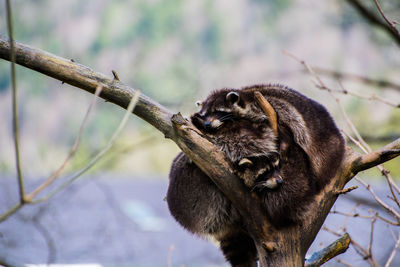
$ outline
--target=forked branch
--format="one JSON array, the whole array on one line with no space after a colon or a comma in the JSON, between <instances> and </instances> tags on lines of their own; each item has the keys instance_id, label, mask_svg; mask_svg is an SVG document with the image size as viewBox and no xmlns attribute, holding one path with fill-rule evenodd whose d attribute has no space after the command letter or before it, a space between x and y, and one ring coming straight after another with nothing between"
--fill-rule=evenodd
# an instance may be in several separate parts
<instances>
[{"instance_id":1,"label":"forked branch","mask_svg":"<svg viewBox=\"0 0 400 267\"><path fill-rule=\"evenodd\" d=\"M345 183L359 171L372 167L399 155L399 141L394 142L383 148L362 157L348 148L341 168L331 183L324 188L316 198L316 207L306 220L302 226L271 230L271 226L266 218L256 194L250 192L236 176L230 162L224 153L202 136L199 131L179 114L173 115L173 113L144 95L141 95L136 107L134 113L152 125L177 144L213 181L228 198L243 216L248 230L255 242L260 255L260 266L300 266L304 264L304 256L322 225L337 197L333 190L342 190ZM126 109L135 90L117 80L95 72L87 67L19 43L15 43L16 57L16 63L24 66L64 82L93 93L99 84L104 88L99 96ZM10 60L10 50L7 38L0 36L0 58ZM274 252L266 251L263 245L267 243L274 239Z\"/></svg>"}]
</instances>

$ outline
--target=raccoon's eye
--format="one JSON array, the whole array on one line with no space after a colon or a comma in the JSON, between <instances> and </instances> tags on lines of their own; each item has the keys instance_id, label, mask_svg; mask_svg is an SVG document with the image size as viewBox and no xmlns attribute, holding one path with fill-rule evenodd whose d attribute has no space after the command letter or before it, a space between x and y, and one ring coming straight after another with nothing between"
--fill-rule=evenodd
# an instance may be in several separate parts
<instances>
[{"instance_id":1,"label":"raccoon's eye","mask_svg":"<svg viewBox=\"0 0 400 267\"><path fill-rule=\"evenodd\" d=\"M280 166L280 157L279 153L275 152L269 152L267 155L268 160L273 168L279 168Z\"/></svg>"},{"instance_id":2,"label":"raccoon's eye","mask_svg":"<svg viewBox=\"0 0 400 267\"><path fill-rule=\"evenodd\" d=\"M234 114L229 112L224 112L220 111L216 113L216 117L222 122L229 121L231 120L232 122L235 118L235 115Z\"/></svg>"}]
</instances>

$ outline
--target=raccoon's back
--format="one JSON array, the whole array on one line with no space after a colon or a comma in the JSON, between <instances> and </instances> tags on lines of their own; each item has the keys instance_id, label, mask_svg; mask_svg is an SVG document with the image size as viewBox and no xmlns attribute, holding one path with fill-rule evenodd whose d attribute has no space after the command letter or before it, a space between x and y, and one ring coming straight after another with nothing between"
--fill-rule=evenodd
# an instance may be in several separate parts
<instances>
[{"instance_id":1,"label":"raccoon's back","mask_svg":"<svg viewBox=\"0 0 400 267\"><path fill-rule=\"evenodd\" d=\"M228 199L223 195L209 177L207 176L181 152L174 160L171 167L169 178L170 180L167 195L167 200L169 209L174 218L186 229L194 233L201 235L218 235L239 221L239 214Z\"/></svg>"},{"instance_id":2,"label":"raccoon's back","mask_svg":"<svg viewBox=\"0 0 400 267\"><path fill-rule=\"evenodd\" d=\"M307 156L321 186L326 185L335 174L341 165L345 149L345 142L333 119L324 106L293 89L280 85L275 85L258 85L241 89L248 92L260 91L271 104L278 115L279 119L279 123L290 129L293 135L294 141L303 149Z\"/></svg>"}]
</instances>

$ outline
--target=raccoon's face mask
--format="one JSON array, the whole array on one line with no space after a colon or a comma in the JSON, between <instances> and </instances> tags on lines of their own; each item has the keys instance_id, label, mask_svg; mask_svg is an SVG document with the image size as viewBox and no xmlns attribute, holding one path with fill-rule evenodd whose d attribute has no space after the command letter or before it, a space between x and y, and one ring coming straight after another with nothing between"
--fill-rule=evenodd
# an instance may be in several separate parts
<instances>
[{"instance_id":1,"label":"raccoon's face mask","mask_svg":"<svg viewBox=\"0 0 400 267\"><path fill-rule=\"evenodd\" d=\"M202 103L196 101L196 105L201 106L201 110L193 115L191 119L193 124L199 129L207 133L214 133L228 122L232 122L238 119L237 114L234 113L233 105L237 104L240 100L240 95L236 92L229 92L221 102L221 98L217 98L212 101L208 100Z\"/></svg>"}]
</instances>

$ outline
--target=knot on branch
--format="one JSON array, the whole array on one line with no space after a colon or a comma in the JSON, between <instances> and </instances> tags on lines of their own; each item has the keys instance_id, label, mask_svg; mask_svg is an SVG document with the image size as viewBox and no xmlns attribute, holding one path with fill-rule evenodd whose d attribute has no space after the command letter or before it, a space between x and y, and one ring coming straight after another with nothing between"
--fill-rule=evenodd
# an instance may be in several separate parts
<instances>
[{"instance_id":1,"label":"knot on branch","mask_svg":"<svg viewBox=\"0 0 400 267\"><path fill-rule=\"evenodd\" d=\"M270 253L275 251L275 244L272 242L264 242L262 245L266 252Z\"/></svg>"},{"instance_id":2,"label":"knot on branch","mask_svg":"<svg viewBox=\"0 0 400 267\"><path fill-rule=\"evenodd\" d=\"M358 188L358 186L353 186L345 189L339 190L335 190L334 189L333 194L338 195L345 194L354 190Z\"/></svg>"},{"instance_id":3,"label":"knot on branch","mask_svg":"<svg viewBox=\"0 0 400 267\"><path fill-rule=\"evenodd\" d=\"M171 117L171 121L174 125L175 126L181 126L187 123L187 121L182 115L179 111L177 114L173 114L172 119Z\"/></svg>"}]
</instances>

